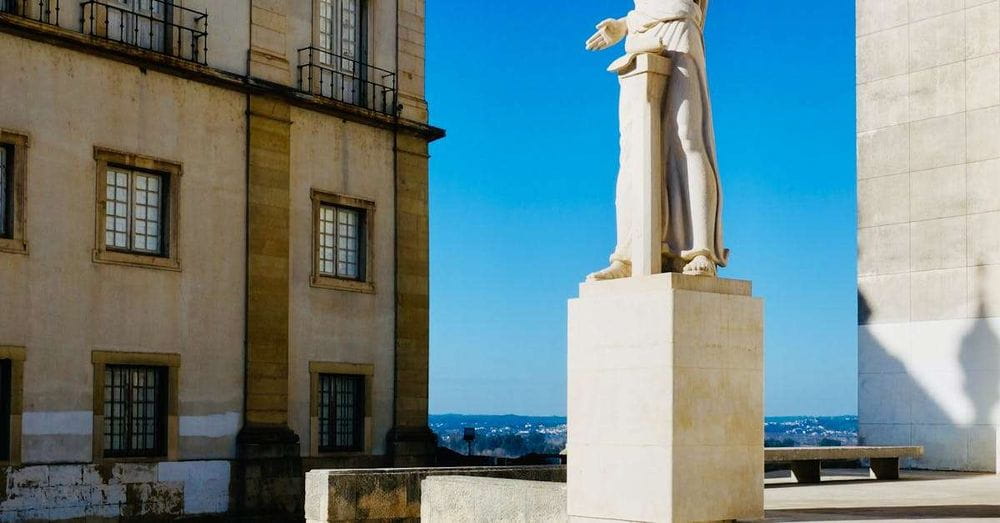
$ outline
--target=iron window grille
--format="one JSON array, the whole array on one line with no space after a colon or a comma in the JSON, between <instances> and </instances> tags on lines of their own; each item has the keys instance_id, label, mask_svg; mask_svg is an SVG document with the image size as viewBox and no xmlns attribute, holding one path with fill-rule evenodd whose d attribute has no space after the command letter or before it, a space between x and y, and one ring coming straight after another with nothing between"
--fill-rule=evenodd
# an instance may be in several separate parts
<instances>
[{"instance_id":1,"label":"iron window grille","mask_svg":"<svg viewBox=\"0 0 1000 523\"><path fill-rule=\"evenodd\" d=\"M48 24L59 26L60 0L0 0L0 12L10 14Z\"/></svg>"},{"instance_id":2,"label":"iron window grille","mask_svg":"<svg viewBox=\"0 0 1000 523\"><path fill-rule=\"evenodd\" d=\"M13 193L13 165L14 151L12 146L8 144L0 144L0 238L11 238L13 234L13 217L14 213L13 204L14 200Z\"/></svg>"},{"instance_id":3,"label":"iron window grille","mask_svg":"<svg viewBox=\"0 0 1000 523\"><path fill-rule=\"evenodd\" d=\"M303 91L391 115L397 113L396 82L394 73L367 64L368 4L367 0L315 0L316 11L313 46L298 49L298 64L299 88Z\"/></svg>"},{"instance_id":4,"label":"iron window grille","mask_svg":"<svg viewBox=\"0 0 1000 523\"><path fill-rule=\"evenodd\" d=\"M359 375L331 374L319 374L319 400L318 404L319 430L319 451L324 452L362 451L364 443L365 391L365 376Z\"/></svg>"},{"instance_id":5,"label":"iron window grille","mask_svg":"<svg viewBox=\"0 0 1000 523\"><path fill-rule=\"evenodd\" d=\"M396 115L398 111L396 76L393 72L370 65L356 59L338 54L316 47L306 47L298 50L298 83L301 91L361 107L392 116Z\"/></svg>"},{"instance_id":6,"label":"iron window grille","mask_svg":"<svg viewBox=\"0 0 1000 523\"><path fill-rule=\"evenodd\" d=\"M12 377L12 364L10 359L0 360L0 461L6 461L10 460L11 454L11 425L10 425L12 409L13 384Z\"/></svg>"},{"instance_id":7,"label":"iron window grille","mask_svg":"<svg viewBox=\"0 0 1000 523\"><path fill-rule=\"evenodd\" d=\"M167 206L169 179L166 175L113 166L109 166L107 171L105 217L105 246L109 250L164 257L167 250L166 232L169 225L166 212Z\"/></svg>"},{"instance_id":8,"label":"iron window grille","mask_svg":"<svg viewBox=\"0 0 1000 523\"><path fill-rule=\"evenodd\" d=\"M105 370L104 393L104 452L106 457L149 457L165 455L167 396L167 368L156 366L106 365Z\"/></svg>"},{"instance_id":9,"label":"iron window grille","mask_svg":"<svg viewBox=\"0 0 1000 523\"><path fill-rule=\"evenodd\" d=\"M366 212L362 209L324 203L320 205L317 230L318 234L317 249L318 273L323 276L362 281L366 281Z\"/></svg>"},{"instance_id":10,"label":"iron window grille","mask_svg":"<svg viewBox=\"0 0 1000 523\"><path fill-rule=\"evenodd\" d=\"M208 13L181 6L170 0L88 0L81 3L81 31L86 34L151 51L202 64L207 64Z\"/></svg>"}]
</instances>

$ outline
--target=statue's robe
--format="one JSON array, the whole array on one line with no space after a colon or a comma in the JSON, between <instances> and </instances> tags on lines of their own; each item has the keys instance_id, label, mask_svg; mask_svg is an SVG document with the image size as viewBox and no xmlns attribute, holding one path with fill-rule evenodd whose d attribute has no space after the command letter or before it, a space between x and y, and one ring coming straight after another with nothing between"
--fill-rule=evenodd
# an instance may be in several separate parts
<instances>
[{"instance_id":1,"label":"statue's robe","mask_svg":"<svg viewBox=\"0 0 1000 523\"><path fill-rule=\"evenodd\" d=\"M682 153L667 144L663 207L663 255L668 258L689 261L699 254L705 254L720 267L728 263L728 250L724 248L721 219L722 200L711 107L708 88L703 30L708 0L702 0L700 5L692 0L635 0L635 9L626 16L629 31L626 41L626 56L612 64L611 70L631 61L634 56L641 53L656 52L669 56L674 53L688 54L696 65L698 83L701 91L702 111L702 134L708 163L706 176L714 177L717 205L713 224L708 224L709 230L714 230L714 238L709 239L710 245L697 245L691 233L691 204L687 188L687 164ZM636 234L634 229L622 231L623 226L629 229L633 226L632 217L628 216L625 224L619 224L619 243L611 260L630 260L630 238ZM676 135L676 124L664 109L663 131ZM627 132L627 115L622 113L623 139L623 155L631 148L624 141L633 133ZM623 206L628 207L629 195L619 194L619 221L622 221L621 210ZM623 234L630 236L626 241ZM619 174L621 180L625 173Z\"/></svg>"}]
</instances>

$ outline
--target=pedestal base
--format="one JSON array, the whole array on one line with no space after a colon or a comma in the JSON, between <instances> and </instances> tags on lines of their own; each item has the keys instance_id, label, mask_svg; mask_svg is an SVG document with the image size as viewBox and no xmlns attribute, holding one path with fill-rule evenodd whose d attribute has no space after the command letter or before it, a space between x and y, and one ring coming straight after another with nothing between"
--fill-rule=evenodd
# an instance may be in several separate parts
<instances>
[{"instance_id":1,"label":"pedestal base","mask_svg":"<svg viewBox=\"0 0 1000 523\"><path fill-rule=\"evenodd\" d=\"M571 521L615 520L622 521L716 521L763 518L763 301L751 297L750 282L668 274L582 284L579 297L569 303L568 384L568 513Z\"/></svg>"}]
</instances>

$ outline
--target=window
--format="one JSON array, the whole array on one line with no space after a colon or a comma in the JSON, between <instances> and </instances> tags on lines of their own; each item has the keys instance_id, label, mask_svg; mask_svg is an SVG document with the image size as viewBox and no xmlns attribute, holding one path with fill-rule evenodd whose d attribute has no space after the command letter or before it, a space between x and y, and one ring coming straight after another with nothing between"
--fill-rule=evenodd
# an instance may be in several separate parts
<instances>
[{"instance_id":1,"label":"window","mask_svg":"<svg viewBox=\"0 0 1000 523\"><path fill-rule=\"evenodd\" d=\"M13 391L12 382L11 361L8 359L0 360L0 461L6 461L10 459L11 439L11 415L12 395Z\"/></svg>"},{"instance_id":2,"label":"window","mask_svg":"<svg viewBox=\"0 0 1000 523\"><path fill-rule=\"evenodd\" d=\"M104 418L103 443L105 456L158 456L164 454L166 398L166 368L153 366L107 365L104 372Z\"/></svg>"},{"instance_id":3,"label":"window","mask_svg":"<svg viewBox=\"0 0 1000 523\"><path fill-rule=\"evenodd\" d=\"M363 270L361 249L364 211L358 209L322 204L320 208L319 243L320 275L357 280L363 279Z\"/></svg>"},{"instance_id":4,"label":"window","mask_svg":"<svg viewBox=\"0 0 1000 523\"><path fill-rule=\"evenodd\" d=\"M0 252L20 254L27 254L27 244L25 236L25 188L28 141L27 136L0 129Z\"/></svg>"},{"instance_id":5,"label":"window","mask_svg":"<svg viewBox=\"0 0 1000 523\"><path fill-rule=\"evenodd\" d=\"M98 149L94 152L98 168L98 198L97 235L94 261L99 262L179 270L177 247L177 199L181 168L178 164L134 155Z\"/></svg>"},{"instance_id":6,"label":"window","mask_svg":"<svg viewBox=\"0 0 1000 523\"><path fill-rule=\"evenodd\" d=\"M369 71L366 66L366 6L364 0L317 0L318 15L316 21L315 37L317 52L317 66L315 71L310 71L313 82L320 84L312 86L320 95L357 105L362 104L367 98L368 86L366 82Z\"/></svg>"},{"instance_id":7,"label":"window","mask_svg":"<svg viewBox=\"0 0 1000 523\"><path fill-rule=\"evenodd\" d=\"M374 292L374 287L369 277L371 256L370 243L370 232L373 220L374 203L360 199L313 191L314 211L314 261L313 284L317 286L335 288L360 292Z\"/></svg>"},{"instance_id":8,"label":"window","mask_svg":"<svg viewBox=\"0 0 1000 523\"><path fill-rule=\"evenodd\" d=\"M157 458L176 459L179 434L177 414L179 355L171 354L101 351L94 351L91 356L94 367L93 455L95 460L125 458Z\"/></svg>"},{"instance_id":9,"label":"window","mask_svg":"<svg viewBox=\"0 0 1000 523\"><path fill-rule=\"evenodd\" d=\"M354 375L320 374L319 407L319 447L321 451L361 451L363 446L364 414L364 376Z\"/></svg>"},{"instance_id":10,"label":"window","mask_svg":"<svg viewBox=\"0 0 1000 523\"><path fill-rule=\"evenodd\" d=\"M313 361L309 363L310 381L310 455L315 456L333 453L372 453L372 396L374 373L374 366L369 364L320 362Z\"/></svg>"},{"instance_id":11,"label":"window","mask_svg":"<svg viewBox=\"0 0 1000 523\"><path fill-rule=\"evenodd\" d=\"M118 43L206 65L208 38L208 12L185 6L178 0L80 0L80 20L83 33Z\"/></svg>"},{"instance_id":12,"label":"window","mask_svg":"<svg viewBox=\"0 0 1000 523\"><path fill-rule=\"evenodd\" d=\"M21 420L23 404L23 367L26 350L22 347L0 346L0 462L6 465L19 464L21 460Z\"/></svg>"},{"instance_id":13,"label":"window","mask_svg":"<svg viewBox=\"0 0 1000 523\"><path fill-rule=\"evenodd\" d=\"M319 60L325 65L331 65L345 71L352 71L356 69L353 63L365 61L363 54L364 48L363 44L365 9L364 0L319 0L318 33L318 47L325 52Z\"/></svg>"},{"instance_id":14,"label":"window","mask_svg":"<svg viewBox=\"0 0 1000 523\"><path fill-rule=\"evenodd\" d=\"M12 212L13 207L11 194L13 165L13 147L8 144L0 144L0 237L7 238L11 237L13 227Z\"/></svg>"},{"instance_id":15,"label":"window","mask_svg":"<svg viewBox=\"0 0 1000 523\"><path fill-rule=\"evenodd\" d=\"M164 178L160 175L128 170L111 166L107 172L107 204L105 208L105 245L110 249L138 252L160 256L162 252L161 236L163 220L162 209Z\"/></svg>"}]
</instances>

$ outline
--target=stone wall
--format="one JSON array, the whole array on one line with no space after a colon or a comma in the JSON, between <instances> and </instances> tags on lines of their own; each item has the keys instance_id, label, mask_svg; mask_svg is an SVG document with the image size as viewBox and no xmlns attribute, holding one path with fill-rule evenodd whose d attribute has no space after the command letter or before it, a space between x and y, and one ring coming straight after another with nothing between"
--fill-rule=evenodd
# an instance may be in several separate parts
<instances>
[{"instance_id":1,"label":"stone wall","mask_svg":"<svg viewBox=\"0 0 1000 523\"><path fill-rule=\"evenodd\" d=\"M996 0L857 0L858 287L859 291L859 435L866 444L912 444L925 446L926 456L912 466L996 472L1000 397L1000 3Z\"/></svg>"},{"instance_id":2,"label":"stone wall","mask_svg":"<svg viewBox=\"0 0 1000 523\"><path fill-rule=\"evenodd\" d=\"M456 476L429 477L422 482L421 521L425 523L460 521L564 522L568 520L567 511L567 494L566 485L562 483Z\"/></svg>"},{"instance_id":3,"label":"stone wall","mask_svg":"<svg viewBox=\"0 0 1000 523\"><path fill-rule=\"evenodd\" d=\"M421 481L430 476L468 476L564 483L566 479L566 466L527 466L523 467L479 467L331 470L314 470L306 473L306 492L305 511L306 521L313 522L371 520L418 521L421 516Z\"/></svg>"},{"instance_id":4,"label":"stone wall","mask_svg":"<svg viewBox=\"0 0 1000 523\"><path fill-rule=\"evenodd\" d=\"M230 463L226 461L188 461L152 464L122 463L103 465L86 464L40 465L0 468L0 487L4 490L0 500L0 521L49 520L80 518L148 518L219 514L229 510Z\"/></svg>"}]
</instances>

